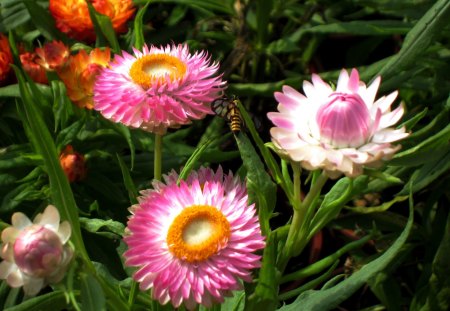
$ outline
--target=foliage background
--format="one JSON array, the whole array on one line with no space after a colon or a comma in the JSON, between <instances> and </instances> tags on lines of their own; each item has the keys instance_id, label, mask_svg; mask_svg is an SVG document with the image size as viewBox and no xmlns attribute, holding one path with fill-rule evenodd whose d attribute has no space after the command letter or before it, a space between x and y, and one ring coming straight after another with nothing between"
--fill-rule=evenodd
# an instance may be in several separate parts
<instances>
[{"instance_id":1,"label":"foliage background","mask_svg":"<svg viewBox=\"0 0 450 311\"><path fill-rule=\"evenodd\" d=\"M366 83L378 75L382 76L380 95L398 89L407 111L404 123L412 134L400 144L404 147L385 168L382 175L376 176L349 202L338 218L327 225L301 256L292 260L288 272L293 272L333 253L350 241L376 227L380 235L372 242L341 257L332 271L316 285L318 290L332 276L355 271L384 251L406 226L408 215L407 201L391 201L412 193L415 219L408 241L399 249L392 264L379 271L348 299L338 302L341 310L447 310L449 306L449 205L450 129L449 120L450 98L449 1L405 0L276 1L272 0L248 1L191 0L151 1L136 0L139 11L126 34L117 38L105 24L100 23L96 45L128 50L137 43L160 44L188 42L192 50L205 49L218 61L229 85L227 93L238 95L245 108L259 121L258 132L264 142L270 141L267 112L277 109L273 94L286 83L300 90L302 81L310 79L311 73L318 72L324 80L335 81L342 68L357 67ZM133 201L135 190L148 188L152 177L153 157L153 137L139 130L130 130L102 119L96 112L79 109L68 100L63 83L55 79L48 85L37 85L28 96L20 83L0 87L0 217L7 224L13 212L20 210L31 216L42 209L55 194L51 184L64 184L57 172L49 169L54 163L43 148L50 141L55 154L68 144L87 156L88 178L62 190L58 199L68 206L77 204L86 252L95 263L95 269L126 294L130 287L129 271L123 268L120 255L125 250L121 239L128 214L127 209ZM204 120L164 136L163 171L179 170L199 147L203 149L194 165L222 166L245 175L247 170L260 164L252 160L244 167L245 158L223 120L211 115ZM87 47L66 37L57 31L47 10L48 1L0 0L0 33L11 33L15 41L33 47L53 39L63 40L74 50ZM0 288L0 304L6 310L25 310L21 292L1 283ZM269 223L273 229L289 221L290 211L282 192L278 188L275 215ZM302 286L298 280L281 285L276 305L291 304L293 309L308 300L307 291L300 302L292 297L281 299L283 294ZM88 274L74 280L88 286L84 293L103 295ZM54 305L58 301L64 306L64 297L50 292L42 296ZM152 305L147 296L139 294L136 307ZM37 137L32 134L45 126L50 136ZM334 301L319 310L335 308ZM34 114L39 114L44 123L37 123ZM125 177L129 167L132 182ZM241 306L234 301L229 310ZM358 207L361 197L366 207ZM89 304L85 294L83 307Z\"/></svg>"}]
</instances>

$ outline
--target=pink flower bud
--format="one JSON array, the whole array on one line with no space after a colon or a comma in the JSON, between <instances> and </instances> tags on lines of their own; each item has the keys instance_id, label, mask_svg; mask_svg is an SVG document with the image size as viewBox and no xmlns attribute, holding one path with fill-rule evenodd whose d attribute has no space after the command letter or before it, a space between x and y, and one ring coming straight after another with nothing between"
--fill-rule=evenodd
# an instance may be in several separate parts
<instances>
[{"instance_id":1,"label":"pink flower bud","mask_svg":"<svg viewBox=\"0 0 450 311\"><path fill-rule=\"evenodd\" d=\"M49 205L42 214L38 214L35 218L33 223L25 214L18 212L13 214L12 219L12 226L3 230L1 236L0 255L3 260L0 264L0 279L5 279L10 286L15 288L23 286L25 294L29 296L34 296L44 287L48 284L53 284L62 280L73 255L73 251L69 244L67 243L71 234L71 225L66 221L60 223L60 217L57 209L53 206Z\"/></svg>"}]
</instances>

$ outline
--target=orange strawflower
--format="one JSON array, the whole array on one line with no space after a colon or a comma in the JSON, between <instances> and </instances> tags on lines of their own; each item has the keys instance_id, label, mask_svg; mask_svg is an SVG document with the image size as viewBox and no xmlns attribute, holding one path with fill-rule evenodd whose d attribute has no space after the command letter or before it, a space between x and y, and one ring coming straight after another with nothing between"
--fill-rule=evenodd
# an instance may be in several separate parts
<instances>
[{"instance_id":1,"label":"orange strawflower","mask_svg":"<svg viewBox=\"0 0 450 311\"><path fill-rule=\"evenodd\" d=\"M79 40L90 42L94 42L96 37L93 26L85 0L50 0L49 5L49 9L56 22L56 26L60 31L65 33L70 37ZM110 18L114 29L117 33L122 33L127 31L126 22L131 18L134 13L135 9L131 0L90 0L96 11Z\"/></svg>"},{"instance_id":2,"label":"orange strawflower","mask_svg":"<svg viewBox=\"0 0 450 311\"><path fill-rule=\"evenodd\" d=\"M11 71L11 69L10 64L13 63L13 58L11 50L9 44L8 38L4 35L0 33L0 85L7 80L8 77Z\"/></svg>"},{"instance_id":3,"label":"orange strawflower","mask_svg":"<svg viewBox=\"0 0 450 311\"><path fill-rule=\"evenodd\" d=\"M73 147L71 145L67 145L61 153L59 157L60 163L69 181L70 182L74 182L79 181L85 178L87 169L86 166L85 159L83 155L79 153L74 151Z\"/></svg>"},{"instance_id":4,"label":"orange strawflower","mask_svg":"<svg viewBox=\"0 0 450 311\"><path fill-rule=\"evenodd\" d=\"M88 55L85 50L81 50L78 54L69 57L69 61L65 67L56 72L65 85L67 90L67 94L72 101L81 108L93 109L93 88L96 76L98 75L103 68L107 66L110 60L110 49L108 48L102 51L101 49L95 48Z\"/></svg>"},{"instance_id":5,"label":"orange strawflower","mask_svg":"<svg viewBox=\"0 0 450 311\"><path fill-rule=\"evenodd\" d=\"M60 41L54 41L43 44L45 45L41 48L36 48L35 53L40 57L35 61L43 67L48 71L54 71L59 69L64 66L68 59L70 54L69 49L66 45Z\"/></svg>"},{"instance_id":6,"label":"orange strawflower","mask_svg":"<svg viewBox=\"0 0 450 311\"><path fill-rule=\"evenodd\" d=\"M37 54L33 52L25 52L21 54L20 55L20 60L22 64L22 66L24 70L31 78L34 82L38 83L47 84L48 80L46 75L46 71L37 61L39 58Z\"/></svg>"}]
</instances>

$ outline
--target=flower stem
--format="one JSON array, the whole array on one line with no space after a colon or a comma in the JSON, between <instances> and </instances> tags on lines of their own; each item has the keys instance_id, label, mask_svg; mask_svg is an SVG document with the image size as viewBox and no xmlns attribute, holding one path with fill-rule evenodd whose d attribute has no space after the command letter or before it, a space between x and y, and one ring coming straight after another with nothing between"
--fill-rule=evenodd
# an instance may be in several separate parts
<instances>
[{"instance_id":1,"label":"flower stem","mask_svg":"<svg viewBox=\"0 0 450 311\"><path fill-rule=\"evenodd\" d=\"M161 180L162 175L161 170L162 172L162 135L160 134L155 134L154 158L154 179Z\"/></svg>"},{"instance_id":2,"label":"flower stem","mask_svg":"<svg viewBox=\"0 0 450 311\"><path fill-rule=\"evenodd\" d=\"M292 221L290 225L288 234L285 245L282 252L278 267L280 271L284 270L290 257L292 256L292 249L295 241L294 240L297 234L297 232L302 222L300 210L301 200L301 182L300 177L301 169L299 163L292 163L293 175L293 194L294 192L293 200L291 203L293 207L293 216Z\"/></svg>"},{"instance_id":3,"label":"flower stem","mask_svg":"<svg viewBox=\"0 0 450 311\"><path fill-rule=\"evenodd\" d=\"M293 205L293 216L286 242L278 264L278 269L283 272L290 258L299 255L308 242L307 238L307 234L309 223L306 223L306 217L307 212L313 205L320 193L328 178L325 173L322 173L315 181L302 203L301 198L301 191L300 174L301 172L299 163L292 163L294 186L294 201L290 203Z\"/></svg>"},{"instance_id":4,"label":"flower stem","mask_svg":"<svg viewBox=\"0 0 450 311\"><path fill-rule=\"evenodd\" d=\"M301 213L301 224L297 233L294 240L295 245L293 248L292 255L297 256L301 253L304 248L309 241L307 238L310 224L305 222L307 211L313 208L314 203L320 194L323 187L328 179L328 177L323 171L312 185L304 200L301 204L299 210L300 215Z\"/></svg>"}]
</instances>

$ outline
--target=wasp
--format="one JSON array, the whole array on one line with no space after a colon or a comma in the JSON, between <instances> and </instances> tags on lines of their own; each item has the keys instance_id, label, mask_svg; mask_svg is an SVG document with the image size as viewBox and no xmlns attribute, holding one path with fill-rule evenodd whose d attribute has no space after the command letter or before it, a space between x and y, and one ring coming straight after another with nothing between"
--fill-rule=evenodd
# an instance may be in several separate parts
<instances>
[{"instance_id":1,"label":"wasp","mask_svg":"<svg viewBox=\"0 0 450 311\"><path fill-rule=\"evenodd\" d=\"M240 132L243 126L243 120L237 104L238 99L234 95L230 98L226 96L217 99L212 102L211 107L215 114L225 119L228 123L232 132L236 134Z\"/></svg>"}]
</instances>

